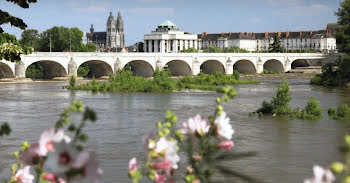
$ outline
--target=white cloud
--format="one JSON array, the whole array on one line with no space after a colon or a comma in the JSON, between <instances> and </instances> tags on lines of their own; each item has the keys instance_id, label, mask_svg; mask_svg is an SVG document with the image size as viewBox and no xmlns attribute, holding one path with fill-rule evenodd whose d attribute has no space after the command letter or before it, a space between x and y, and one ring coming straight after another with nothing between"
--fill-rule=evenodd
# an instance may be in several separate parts
<instances>
[{"instance_id":1,"label":"white cloud","mask_svg":"<svg viewBox=\"0 0 350 183\"><path fill-rule=\"evenodd\" d=\"M292 6L284 8L280 8L280 9L274 11L273 13L278 15L287 16L317 16L331 13L332 9L324 5L320 4L311 4L313 5L308 5Z\"/></svg>"},{"instance_id":2,"label":"white cloud","mask_svg":"<svg viewBox=\"0 0 350 183\"><path fill-rule=\"evenodd\" d=\"M138 14L163 14L170 15L174 14L174 9L172 8L136 8L134 9L128 10L128 12Z\"/></svg>"},{"instance_id":3,"label":"white cloud","mask_svg":"<svg viewBox=\"0 0 350 183\"><path fill-rule=\"evenodd\" d=\"M303 1L299 0L267 0L268 4L272 5L273 6L293 6L303 4Z\"/></svg>"}]
</instances>

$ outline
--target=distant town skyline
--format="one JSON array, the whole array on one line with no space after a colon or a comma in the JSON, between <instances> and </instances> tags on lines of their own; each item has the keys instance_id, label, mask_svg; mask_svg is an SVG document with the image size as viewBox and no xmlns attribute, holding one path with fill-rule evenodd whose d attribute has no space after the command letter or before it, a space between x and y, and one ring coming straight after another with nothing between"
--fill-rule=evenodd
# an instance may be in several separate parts
<instances>
[{"instance_id":1,"label":"distant town skyline","mask_svg":"<svg viewBox=\"0 0 350 183\"><path fill-rule=\"evenodd\" d=\"M63 0L59 1L47 0L39 0L28 9L22 9L12 4L5 1L0 2L1 9L6 11L15 16L22 18L27 24L29 29L36 29L41 32L54 26L77 27L85 32L89 32L90 25L94 23L95 31L106 31L106 25L110 10L116 17L119 10L121 12L124 20L125 28L125 42L127 46L143 40L143 36L156 29L159 24L168 19L177 24L180 29L184 31L196 34L200 34L204 32L212 33L231 32L267 32L290 31L304 31L325 29L327 23L336 22L338 18L333 14L339 7L339 3L343 0L234 0L219 0L215 1L203 0L134 0L127 1L117 0ZM6 32L16 35L19 40L22 30L6 25L3 27Z\"/></svg>"}]
</instances>

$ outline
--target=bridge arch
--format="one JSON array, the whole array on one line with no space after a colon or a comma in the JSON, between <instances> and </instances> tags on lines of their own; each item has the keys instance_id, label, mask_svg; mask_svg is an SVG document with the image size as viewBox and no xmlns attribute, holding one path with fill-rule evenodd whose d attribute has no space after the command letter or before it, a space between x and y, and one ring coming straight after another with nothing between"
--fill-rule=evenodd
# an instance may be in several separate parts
<instances>
[{"instance_id":1,"label":"bridge arch","mask_svg":"<svg viewBox=\"0 0 350 183\"><path fill-rule=\"evenodd\" d=\"M201 72L205 74L211 74L217 72L225 73L225 67L220 61L216 60L207 60L203 62L200 67Z\"/></svg>"},{"instance_id":2,"label":"bridge arch","mask_svg":"<svg viewBox=\"0 0 350 183\"><path fill-rule=\"evenodd\" d=\"M182 60L172 60L168 62L167 62L163 68L169 70L172 76L188 76L192 75L192 70L189 64L186 62Z\"/></svg>"},{"instance_id":3,"label":"bridge arch","mask_svg":"<svg viewBox=\"0 0 350 183\"><path fill-rule=\"evenodd\" d=\"M238 60L233 66L233 70L237 70L239 73L246 74L253 74L257 73L256 67L255 66L253 62L249 60Z\"/></svg>"},{"instance_id":4,"label":"bridge arch","mask_svg":"<svg viewBox=\"0 0 350 183\"><path fill-rule=\"evenodd\" d=\"M14 78L15 76L15 75L10 66L3 62L0 62L0 79L5 78Z\"/></svg>"},{"instance_id":5,"label":"bridge arch","mask_svg":"<svg viewBox=\"0 0 350 183\"><path fill-rule=\"evenodd\" d=\"M285 72L284 67L281 61L275 59L272 59L268 60L264 63L263 68L265 70L272 71L276 72L283 73Z\"/></svg>"},{"instance_id":6,"label":"bridge arch","mask_svg":"<svg viewBox=\"0 0 350 183\"><path fill-rule=\"evenodd\" d=\"M106 62L102 60L88 60L83 62L77 67L78 71L78 72L84 69L89 71L86 72L88 72L86 76L84 77L93 78L91 77L99 78L105 76L109 76L110 73L113 73L112 67Z\"/></svg>"},{"instance_id":7,"label":"bridge arch","mask_svg":"<svg viewBox=\"0 0 350 183\"><path fill-rule=\"evenodd\" d=\"M293 61L291 65L291 69L295 69L297 67L306 67L310 66L308 62L306 61L308 60L302 59L297 59Z\"/></svg>"},{"instance_id":8,"label":"bridge arch","mask_svg":"<svg viewBox=\"0 0 350 183\"><path fill-rule=\"evenodd\" d=\"M123 68L127 68L131 70L133 73L133 75L137 76L148 77L152 77L154 73L154 69L151 64L146 61L142 60L134 60L127 62L123 67Z\"/></svg>"},{"instance_id":9,"label":"bridge arch","mask_svg":"<svg viewBox=\"0 0 350 183\"><path fill-rule=\"evenodd\" d=\"M67 71L63 65L59 62L52 60L40 60L33 62L25 68L26 73L26 77L38 79L52 79L56 77L66 77L68 76ZM28 74L28 72L35 72L35 70L40 70L38 71L43 72L36 76L34 75Z\"/></svg>"}]
</instances>

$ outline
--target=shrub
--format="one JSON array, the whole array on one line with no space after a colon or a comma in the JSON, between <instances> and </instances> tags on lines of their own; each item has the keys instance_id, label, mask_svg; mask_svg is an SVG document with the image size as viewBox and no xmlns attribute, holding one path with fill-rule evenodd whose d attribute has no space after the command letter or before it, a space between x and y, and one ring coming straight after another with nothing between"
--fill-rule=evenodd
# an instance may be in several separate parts
<instances>
[{"instance_id":1,"label":"shrub","mask_svg":"<svg viewBox=\"0 0 350 183\"><path fill-rule=\"evenodd\" d=\"M240 78L240 73L236 70L234 70L232 75L233 75L236 80L239 80Z\"/></svg>"},{"instance_id":2,"label":"shrub","mask_svg":"<svg viewBox=\"0 0 350 183\"><path fill-rule=\"evenodd\" d=\"M290 104L291 98L292 100L289 89L289 84L287 80L283 79L283 81L281 85L279 85L277 90L276 97L273 97L271 104L273 107L273 113L277 115L281 115L288 114L291 112Z\"/></svg>"},{"instance_id":3,"label":"shrub","mask_svg":"<svg viewBox=\"0 0 350 183\"><path fill-rule=\"evenodd\" d=\"M76 80L75 76L71 76L70 79L70 87L74 87L76 84Z\"/></svg>"},{"instance_id":4,"label":"shrub","mask_svg":"<svg viewBox=\"0 0 350 183\"><path fill-rule=\"evenodd\" d=\"M350 120L350 109L348 105L346 104L341 104L337 109L333 108L330 108L328 111L329 116L332 118L336 120Z\"/></svg>"},{"instance_id":5,"label":"shrub","mask_svg":"<svg viewBox=\"0 0 350 183\"><path fill-rule=\"evenodd\" d=\"M317 74L319 75L316 75L311 79L310 84L313 85L323 85L323 81L321 75Z\"/></svg>"}]
</instances>

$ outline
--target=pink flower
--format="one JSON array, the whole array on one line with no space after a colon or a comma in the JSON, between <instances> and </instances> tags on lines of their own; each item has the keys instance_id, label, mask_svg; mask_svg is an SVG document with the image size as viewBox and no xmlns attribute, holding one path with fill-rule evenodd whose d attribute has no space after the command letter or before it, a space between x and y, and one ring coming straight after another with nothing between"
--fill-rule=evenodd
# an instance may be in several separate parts
<instances>
[{"instance_id":1,"label":"pink flower","mask_svg":"<svg viewBox=\"0 0 350 183\"><path fill-rule=\"evenodd\" d=\"M157 153L164 152L165 158L166 160L170 160L172 163L172 168L177 169L178 167L177 163L180 161L180 157L177 154L177 141L173 140L168 140L164 137L163 137L159 139L159 140L156 144L156 146L155 150Z\"/></svg>"},{"instance_id":2,"label":"pink flower","mask_svg":"<svg viewBox=\"0 0 350 183\"><path fill-rule=\"evenodd\" d=\"M42 156L46 156L48 152L53 151L54 151L54 147L53 143L58 143L64 140L66 143L70 143L71 139L67 136L64 135L64 131L62 129L55 131L55 129L48 129L42 133L39 142L39 154Z\"/></svg>"},{"instance_id":3,"label":"pink flower","mask_svg":"<svg viewBox=\"0 0 350 183\"><path fill-rule=\"evenodd\" d=\"M25 166L23 169L19 169L15 175L14 180L18 183L32 183L34 179L34 176L30 174L30 166Z\"/></svg>"},{"instance_id":4,"label":"pink flower","mask_svg":"<svg viewBox=\"0 0 350 183\"><path fill-rule=\"evenodd\" d=\"M317 165L313 167L314 178L310 179L308 179L304 180L304 183L331 183L335 181L335 178L333 174L329 169L325 169L320 166Z\"/></svg>"},{"instance_id":5,"label":"pink flower","mask_svg":"<svg viewBox=\"0 0 350 183\"><path fill-rule=\"evenodd\" d=\"M51 172L58 173L62 173L68 170L72 165L77 158L78 156L78 151L77 151L75 146L71 144L67 144L66 142L63 142L59 143L54 143L55 151L47 153L46 169L47 167Z\"/></svg>"},{"instance_id":6,"label":"pink flower","mask_svg":"<svg viewBox=\"0 0 350 183\"><path fill-rule=\"evenodd\" d=\"M33 165L36 158L40 158L39 151L39 143L34 143L36 144L33 144L23 152L21 154L20 159L24 164L29 165Z\"/></svg>"},{"instance_id":7,"label":"pink flower","mask_svg":"<svg viewBox=\"0 0 350 183\"><path fill-rule=\"evenodd\" d=\"M59 177L55 174L49 173L51 174L44 174L43 179L51 182L52 183L65 183L67 182L63 179L61 178L57 178Z\"/></svg>"},{"instance_id":8,"label":"pink flower","mask_svg":"<svg viewBox=\"0 0 350 183\"><path fill-rule=\"evenodd\" d=\"M166 172L168 173L166 174L170 174L170 171L172 167L170 166L172 166L172 162L169 160L165 160L167 161L158 162L160 163L155 163L153 164L153 168L157 170L164 170Z\"/></svg>"},{"instance_id":9,"label":"pink flower","mask_svg":"<svg viewBox=\"0 0 350 183\"><path fill-rule=\"evenodd\" d=\"M223 149L228 152L229 150L230 152L230 149L234 146L234 142L231 140L223 140L225 141L221 141L218 145L217 143L217 147L219 147Z\"/></svg>"},{"instance_id":10,"label":"pink flower","mask_svg":"<svg viewBox=\"0 0 350 183\"><path fill-rule=\"evenodd\" d=\"M194 134L196 133L202 135L200 134L204 134L208 133L210 126L206 120L201 118L201 116L199 115L197 115L193 118L189 118L189 120L188 121L183 123L183 127L182 132L184 134Z\"/></svg>"},{"instance_id":11,"label":"pink flower","mask_svg":"<svg viewBox=\"0 0 350 183\"><path fill-rule=\"evenodd\" d=\"M155 181L154 179L155 183L165 183L167 179L166 176L161 174L155 173L154 178L155 176Z\"/></svg>"},{"instance_id":12,"label":"pink flower","mask_svg":"<svg viewBox=\"0 0 350 183\"><path fill-rule=\"evenodd\" d=\"M73 165L73 168L78 169L82 168L83 170L83 172L82 177L83 177L92 182L100 182L102 177L102 171L98 166L95 153L82 152L84 153L80 153Z\"/></svg>"},{"instance_id":13,"label":"pink flower","mask_svg":"<svg viewBox=\"0 0 350 183\"><path fill-rule=\"evenodd\" d=\"M136 159L134 156L129 162L129 171L137 171L138 167L139 169L139 164L138 164Z\"/></svg>"}]
</instances>

